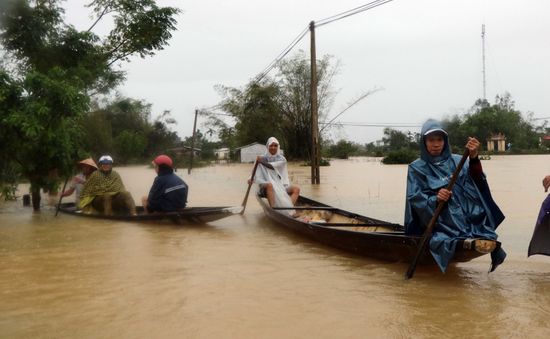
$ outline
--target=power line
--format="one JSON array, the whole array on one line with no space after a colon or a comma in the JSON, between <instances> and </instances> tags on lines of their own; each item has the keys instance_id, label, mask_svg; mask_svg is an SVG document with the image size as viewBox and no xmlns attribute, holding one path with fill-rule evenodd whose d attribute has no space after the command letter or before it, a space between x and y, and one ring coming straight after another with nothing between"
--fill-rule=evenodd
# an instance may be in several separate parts
<instances>
[{"instance_id":1,"label":"power line","mask_svg":"<svg viewBox=\"0 0 550 339\"><path fill-rule=\"evenodd\" d=\"M306 26L306 28L284 49L266 68L256 77L255 82L258 82L262 80L278 63L281 60L296 46L307 33L310 27Z\"/></svg>"},{"instance_id":2,"label":"power line","mask_svg":"<svg viewBox=\"0 0 550 339\"><path fill-rule=\"evenodd\" d=\"M394 0L377 0L372 2L371 2L335 15L317 21L315 25L317 27L319 27L342 19L362 12L379 6L388 3Z\"/></svg>"},{"instance_id":3,"label":"power line","mask_svg":"<svg viewBox=\"0 0 550 339\"><path fill-rule=\"evenodd\" d=\"M379 6L388 3L394 0L377 0L372 2L332 16L320 20L315 23L315 27L319 27L333 22L362 12ZM309 29L309 26L306 26L290 44L261 72L259 74L254 81L257 82L261 81L296 45L300 42L307 33Z\"/></svg>"},{"instance_id":4,"label":"power line","mask_svg":"<svg viewBox=\"0 0 550 339\"><path fill-rule=\"evenodd\" d=\"M347 107L345 109L335 116L329 121L325 125L320 131L321 132L326 128L330 126L333 122L335 120L349 109L362 100L368 96L380 90L382 90L378 88L369 91L365 93L358 98L354 101Z\"/></svg>"},{"instance_id":5,"label":"power line","mask_svg":"<svg viewBox=\"0 0 550 339\"><path fill-rule=\"evenodd\" d=\"M331 123L327 122L320 122L320 124L322 124L326 125L331 124L343 126L369 127L403 127L401 128L408 127L421 127L422 125L423 124L411 123L372 123L350 122L335 122Z\"/></svg>"}]
</instances>

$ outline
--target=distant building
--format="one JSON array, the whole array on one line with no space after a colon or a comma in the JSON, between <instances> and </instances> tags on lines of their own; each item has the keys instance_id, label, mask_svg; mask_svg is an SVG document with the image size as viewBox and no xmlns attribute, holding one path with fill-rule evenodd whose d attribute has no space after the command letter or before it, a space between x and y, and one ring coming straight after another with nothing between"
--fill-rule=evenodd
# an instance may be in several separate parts
<instances>
[{"instance_id":1,"label":"distant building","mask_svg":"<svg viewBox=\"0 0 550 339\"><path fill-rule=\"evenodd\" d=\"M257 156L261 156L265 154L267 150L265 145L259 143L255 141L254 143L236 148L235 151L239 156L241 163L250 163L256 160ZM284 156L284 150L280 148L280 154Z\"/></svg>"},{"instance_id":2,"label":"distant building","mask_svg":"<svg viewBox=\"0 0 550 339\"><path fill-rule=\"evenodd\" d=\"M191 152L191 147L187 146L180 146L172 148L166 150L177 155L189 155ZM201 153L201 149L197 148L194 148L194 155L200 155Z\"/></svg>"},{"instance_id":3,"label":"distant building","mask_svg":"<svg viewBox=\"0 0 550 339\"><path fill-rule=\"evenodd\" d=\"M541 146L543 146L547 148L545 149L550 149L550 135L545 135L540 138L540 142Z\"/></svg>"},{"instance_id":4,"label":"distant building","mask_svg":"<svg viewBox=\"0 0 550 339\"><path fill-rule=\"evenodd\" d=\"M262 155L266 152L266 146L257 142L254 142L254 143L243 146L236 148L236 152L238 152L241 164L242 163L250 163L255 161L257 156Z\"/></svg>"},{"instance_id":5,"label":"distant building","mask_svg":"<svg viewBox=\"0 0 550 339\"><path fill-rule=\"evenodd\" d=\"M215 150L214 153L216 160L229 160L230 158L230 149L228 148L222 148Z\"/></svg>"},{"instance_id":6,"label":"distant building","mask_svg":"<svg viewBox=\"0 0 550 339\"><path fill-rule=\"evenodd\" d=\"M505 152L506 150L506 137L501 133L497 133L499 134L494 134L490 136L487 140L487 151L492 152Z\"/></svg>"}]
</instances>

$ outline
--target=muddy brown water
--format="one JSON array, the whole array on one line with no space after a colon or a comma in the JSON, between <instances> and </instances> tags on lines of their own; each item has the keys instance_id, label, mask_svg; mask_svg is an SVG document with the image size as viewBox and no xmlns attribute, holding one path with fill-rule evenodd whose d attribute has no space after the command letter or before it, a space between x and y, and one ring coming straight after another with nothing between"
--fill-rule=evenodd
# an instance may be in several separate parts
<instances>
[{"instance_id":1,"label":"muddy brown water","mask_svg":"<svg viewBox=\"0 0 550 339\"><path fill-rule=\"evenodd\" d=\"M54 218L55 210L44 196L42 213L34 213L17 201L0 205L0 338L403 338L547 338L550 332L550 258L543 256L526 257L527 249L540 204L545 197L541 183L543 176L550 173L549 156L495 156L483 163L494 197L508 217L499 228L500 239L509 256L495 273L487 274L490 258L485 256L466 263L451 266L445 275L430 267L419 267L413 280L403 281L406 263L388 263L345 253L310 241L280 229L266 218L251 194L244 216L237 215L205 225L181 226L91 220L62 214ZM402 223L407 166L387 166L372 158L356 158L348 160L333 160L331 167L321 167L321 186L309 184L309 167L290 166L291 180L301 186L304 195L329 204L380 219ZM242 201L252 166L248 164L222 164L179 173L190 186L189 206L239 205ZM147 192L154 177L152 168L140 167L116 168L137 202Z\"/></svg>"}]
</instances>

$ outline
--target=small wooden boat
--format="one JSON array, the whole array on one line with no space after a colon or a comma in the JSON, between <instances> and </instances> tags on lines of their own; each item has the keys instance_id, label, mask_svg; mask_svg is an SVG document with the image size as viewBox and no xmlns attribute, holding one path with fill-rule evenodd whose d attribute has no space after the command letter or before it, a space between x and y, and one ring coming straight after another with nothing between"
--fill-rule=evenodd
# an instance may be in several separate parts
<instances>
[{"instance_id":1,"label":"small wooden boat","mask_svg":"<svg viewBox=\"0 0 550 339\"><path fill-rule=\"evenodd\" d=\"M178 224L196 224L210 222L240 213L242 206L230 207L188 207L178 212L158 213L146 213L141 205L136 207L137 215L120 215L86 214L76 208L75 203L62 203L59 208L60 212L67 214L84 217L123 221L144 222L152 221L169 220Z\"/></svg>"},{"instance_id":2,"label":"small wooden boat","mask_svg":"<svg viewBox=\"0 0 550 339\"><path fill-rule=\"evenodd\" d=\"M388 222L367 217L329 206L313 200L300 196L295 207L291 208L271 208L266 198L256 196L267 217L279 225L292 231L324 244L347 251L378 259L395 262L411 262L417 251L421 236L410 236L405 234L403 225ZM491 252L500 247L500 242L486 239L466 239L458 241L453 262L466 262ZM418 261L423 264L436 264L427 247L425 251Z\"/></svg>"}]
</instances>

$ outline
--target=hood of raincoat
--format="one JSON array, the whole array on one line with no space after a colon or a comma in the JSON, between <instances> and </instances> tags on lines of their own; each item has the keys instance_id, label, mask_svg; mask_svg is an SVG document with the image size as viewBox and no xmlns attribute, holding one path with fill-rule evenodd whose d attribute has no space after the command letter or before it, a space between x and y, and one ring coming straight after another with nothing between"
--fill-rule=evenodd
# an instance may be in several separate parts
<instances>
[{"instance_id":1,"label":"hood of raincoat","mask_svg":"<svg viewBox=\"0 0 550 339\"><path fill-rule=\"evenodd\" d=\"M275 137L270 137L266 144L266 150L263 157L268 162L274 167L277 172L277 174L281 179L285 187L290 185L288 174L287 163L286 159L281 153L280 148L280 144ZM269 182L268 178L260 173L262 171L258 171L255 181L260 184L264 184ZM278 146L276 154L274 155L269 152L269 145L276 142Z\"/></svg>"},{"instance_id":2,"label":"hood of raincoat","mask_svg":"<svg viewBox=\"0 0 550 339\"><path fill-rule=\"evenodd\" d=\"M266 155L270 156L274 156L269 151L269 145L275 143L279 146L277 146L277 151L275 155L279 155L280 153L280 144L277 138L273 137L271 137L267 140L266 145Z\"/></svg>"},{"instance_id":3,"label":"hood of raincoat","mask_svg":"<svg viewBox=\"0 0 550 339\"><path fill-rule=\"evenodd\" d=\"M447 160L451 156L451 152L450 148L448 135L439 122L432 119L428 119L424 124L421 131L421 135L420 152L421 150L420 158L425 161L429 163L438 163ZM441 153L439 156L432 156L428 151L426 145L426 136L435 132L442 132L444 139L445 144Z\"/></svg>"}]
</instances>

